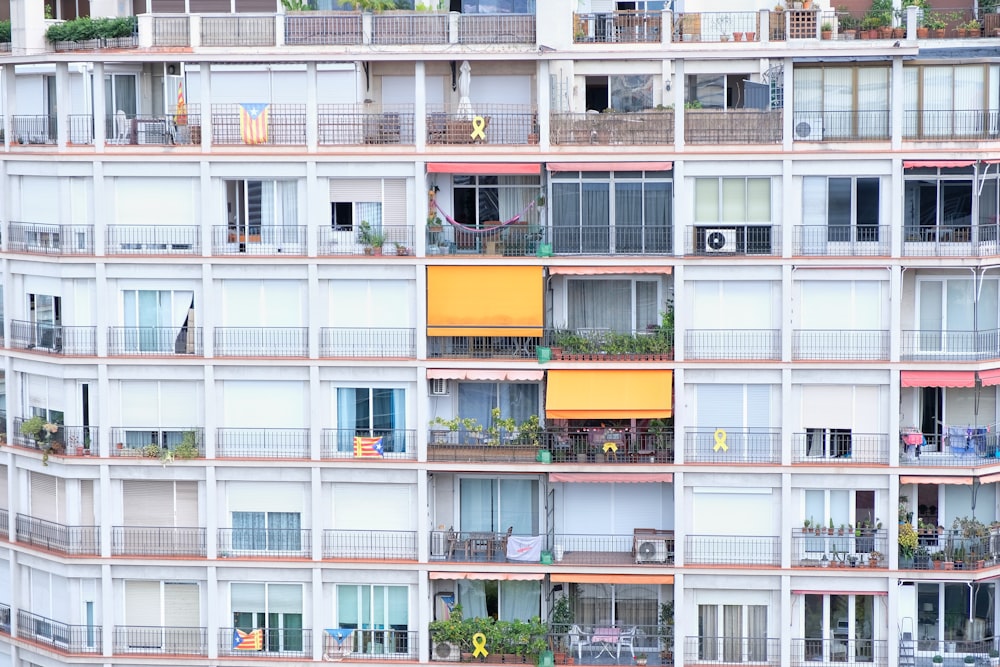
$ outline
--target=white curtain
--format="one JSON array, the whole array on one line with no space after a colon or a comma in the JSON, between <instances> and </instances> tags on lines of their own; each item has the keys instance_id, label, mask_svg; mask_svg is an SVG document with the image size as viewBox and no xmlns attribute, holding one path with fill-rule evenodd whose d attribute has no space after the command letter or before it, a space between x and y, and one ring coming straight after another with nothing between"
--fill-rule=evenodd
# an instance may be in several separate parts
<instances>
[{"instance_id":1,"label":"white curtain","mask_svg":"<svg viewBox=\"0 0 1000 667\"><path fill-rule=\"evenodd\" d=\"M479 580L458 580L458 600L462 607L464 618L485 618L487 614L485 588L485 581Z\"/></svg>"},{"instance_id":2,"label":"white curtain","mask_svg":"<svg viewBox=\"0 0 1000 667\"><path fill-rule=\"evenodd\" d=\"M537 197L539 184L537 177L519 176L498 176L499 217L502 222L508 220L522 211L531 201ZM537 214L530 211L522 222L537 220Z\"/></svg>"},{"instance_id":3,"label":"white curtain","mask_svg":"<svg viewBox=\"0 0 1000 667\"><path fill-rule=\"evenodd\" d=\"M626 332L633 330L631 280L570 280L567 284L569 321L568 326L572 330L587 329Z\"/></svg>"},{"instance_id":4,"label":"white curtain","mask_svg":"<svg viewBox=\"0 0 1000 667\"><path fill-rule=\"evenodd\" d=\"M718 626L718 609L717 605L699 605L699 628L700 649L698 658L702 660L718 660L718 639L719 635Z\"/></svg>"},{"instance_id":5,"label":"white curtain","mask_svg":"<svg viewBox=\"0 0 1000 667\"><path fill-rule=\"evenodd\" d=\"M500 501L499 522L495 529L499 532L504 532L512 527L515 535L535 535L537 526L537 481L527 479L500 479L499 483Z\"/></svg>"},{"instance_id":6,"label":"white curtain","mask_svg":"<svg viewBox=\"0 0 1000 667\"><path fill-rule=\"evenodd\" d=\"M506 621L516 620L527 621L533 617L540 615L540 581L501 581L499 585L499 594L500 600L499 619Z\"/></svg>"}]
</instances>

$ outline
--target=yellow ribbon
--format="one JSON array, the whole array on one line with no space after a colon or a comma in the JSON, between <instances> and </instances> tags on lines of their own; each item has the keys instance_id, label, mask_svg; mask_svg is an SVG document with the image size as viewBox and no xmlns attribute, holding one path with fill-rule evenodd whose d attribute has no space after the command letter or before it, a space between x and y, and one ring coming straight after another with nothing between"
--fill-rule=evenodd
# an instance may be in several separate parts
<instances>
[{"instance_id":1,"label":"yellow ribbon","mask_svg":"<svg viewBox=\"0 0 1000 667\"><path fill-rule=\"evenodd\" d=\"M485 647L486 641L485 633L478 632L472 636L472 640L474 647L474 651L472 657L481 657L479 656L487 657L489 654Z\"/></svg>"},{"instance_id":2,"label":"yellow ribbon","mask_svg":"<svg viewBox=\"0 0 1000 667\"><path fill-rule=\"evenodd\" d=\"M484 131L485 127L485 119L481 116L475 116L472 120L473 131L470 136L473 140L477 139L486 140L486 136Z\"/></svg>"},{"instance_id":3,"label":"yellow ribbon","mask_svg":"<svg viewBox=\"0 0 1000 667\"><path fill-rule=\"evenodd\" d=\"M726 442L727 434L724 429L718 428L714 433L715 444L712 451L718 452L720 449L724 452L728 451L728 446Z\"/></svg>"},{"instance_id":4,"label":"yellow ribbon","mask_svg":"<svg viewBox=\"0 0 1000 667\"><path fill-rule=\"evenodd\" d=\"M615 442L606 442L603 446L603 451L606 455L609 451L612 452L617 453L618 447Z\"/></svg>"}]
</instances>

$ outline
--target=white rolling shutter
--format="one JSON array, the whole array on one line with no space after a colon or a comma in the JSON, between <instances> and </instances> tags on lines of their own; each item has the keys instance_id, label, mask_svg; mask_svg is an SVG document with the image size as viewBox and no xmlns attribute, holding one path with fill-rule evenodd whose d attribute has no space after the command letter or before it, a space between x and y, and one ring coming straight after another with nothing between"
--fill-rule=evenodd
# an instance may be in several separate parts
<instances>
[{"instance_id":1,"label":"white rolling shutter","mask_svg":"<svg viewBox=\"0 0 1000 667\"><path fill-rule=\"evenodd\" d=\"M306 428L306 412L309 402L305 400L306 390L305 383L297 381L232 381L228 380L223 382L223 403L224 424L229 428Z\"/></svg>"},{"instance_id":2,"label":"white rolling shutter","mask_svg":"<svg viewBox=\"0 0 1000 667\"><path fill-rule=\"evenodd\" d=\"M394 227L409 225L411 221L408 217L408 210L406 195L406 182L402 179L386 179L384 183L383 208L383 225Z\"/></svg>"},{"instance_id":3,"label":"white rolling shutter","mask_svg":"<svg viewBox=\"0 0 1000 667\"><path fill-rule=\"evenodd\" d=\"M295 482L262 484L250 482L228 482L227 488L228 511L290 512L302 512L304 507L305 486ZM360 503L357 508L363 508Z\"/></svg>"},{"instance_id":4,"label":"white rolling shutter","mask_svg":"<svg viewBox=\"0 0 1000 667\"><path fill-rule=\"evenodd\" d=\"M121 400L121 422L124 426L137 427L149 427L158 425L158 413L157 408L159 404L157 388L157 381L123 381L119 384Z\"/></svg>"},{"instance_id":5,"label":"white rolling shutter","mask_svg":"<svg viewBox=\"0 0 1000 667\"><path fill-rule=\"evenodd\" d=\"M0 465L0 509L9 509L8 502L8 469L6 465Z\"/></svg>"},{"instance_id":6,"label":"white rolling shutter","mask_svg":"<svg viewBox=\"0 0 1000 667\"><path fill-rule=\"evenodd\" d=\"M198 527L200 524L198 506L198 483L194 481L179 481L175 483L176 505L174 525L180 527Z\"/></svg>"},{"instance_id":7,"label":"white rolling shutter","mask_svg":"<svg viewBox=\"0 0 1000 667\"><path fill-rule=\"evenodd\" d=\"M632 534L635 528L662 528L662 500L661 493L662 485L657 483L615 483L613 489L614 525L611 534L618 535L627 535ZM594 486L590 484L583 486Z\"/></svg>"},{"instance_id":8,"label":"white rolling shutter","mask_svg":"<svg viewBox=\"0 0 1000 667\"><path fill-rule=\"evenodd\" d=\"M32 613L50 618L52 617L52 599L50 587L50 583L51 575L47 572L33 568L29 570L30 574L30 593L31 595L30 606Z\"/></svg>"},{"instance_id":9,"label":"white rolling shutter","mask_svg":"<svg viewBox=\"0 0 1000 667\"><path fill-rule=\"evenodd\" d=\"M330 179L330 202L382 202L382 179Z\"/></svg>"},{"instance_id":10,"label":"white rolling shutter","mask_svg":"<svg viewBox=\"0 0 1000 667\"><path fill-rule=\"evenodd\" d=\"M162 625L161 614L160 581L125 581L125 625L136 626L153 627Z\"/></svg>"},{"instance_id":11,"label":"white rolling shutter","mask_svg":"<svg viewBox=\"0 0 1000 667\"><path fill-rule=\"evenodd\" d=\"M198 584L166 582L164 586L164 625L168 627L197 627L201 626L200 617L200 601Z\"/></svg>"},{"instance_id":12,"label":"white rolling shutter","mask_svg":"<svg viewBox=\"0 0 1000 667\"><path fill-rule=\"evenodd\" d=\"M40 224L60 224L60 219L59 207L61 198L57 195L60 191L59 179L55 177L43 176L20 176L20 217L13 219L28 221Z\"/></svg>"},{"instance_id":13,"label":"white rolling shutter","mask_svg":"<svg viewBox=\"0 0 1000 667\"><path fill-rule=\"evenodd\" d=\"M65 496L65 485L64 480L32 471L29 478L30 494L30 513L33 518L59 523L64 523L64 512L63 508Z\"/></svg>"},{"instance_id":14,"label":"white rolling shutter","mask_svg":"<svg viewBox=\"0 0 1000 667\"><path fill-rule=\"evenodd\" d=\"M123 480L123 520L125 526L148 527L173 526L174 509L173 482L167 481L133 480Z\"/></svg>"},{"instance_id":15,"label":"white rolling shutter","mask_svg":"<svg viewBox=\"0 0 1000 667\"><path fill-rule=\"evenodd\" d=\"M697 425L699 430L713 430L717 428L743 428L745 423L744 416L744 385L714 384L698 384L697 389Z\"/></svg>"},{"instance_id":16,"label":"white rolling shutter","mask_svg":"<svg viewBox=\"0 0 1000 667\"><path fill-rule=\"evenodd\" d=\"M94 485L93 480L80 480L80 525L85 526L93 526L98 525L95 516Z\"/></svg>"},{"instance_id":17,"label":"white rolling shutter","mask_svg":"<svg viewBox=\"0 0 1000 667\"><path fill-rule=\"evenodd\" d=\"M562 487L562 502L556 506L564 508L562 526L557 526L557 531L567 535L612 534L614 522L612 506L612 489L610 484L578 483L564 483Z\"/></svg>"},{"instance_id":18,"label":"white rolling shutter","mask_svg":"<svg viewBox=\"0 0 1000 667\"><path fill-rule=\"evenodd\" d=\"M693 534L724 536L732 535L753 536L770 536L775 534L773 498L771 489L721 490L694 489L693 500L694 510L692 514L694 525Z\"/></svg>"},{"instance_id":19,"label":"white rolling shutter","mask_svg":"<svg viewBox=\"0 0 1000 667\"><path fill-rule=\"evenodd\" d=\"M402 484L352 484L334 484L333 495L333 512L334 528L341 530L411 530L413 523L413 486Z\"/></svg>"},{"instance_id":20,"label":"white rolling shutter","mask_svg":"<svg viewBox=\"0 0 1000 667\"><path fill-rule=\"evenodd\" d=\"M853 414L854 397L852 386L846 385L837 386L831 385L804 385L802 389L802 429L815 428L853 428Z\"/></svg>"},{"instance_id":21,"label":"white rolling shutter","mask_svg":"<svg viewBox=\"0 0 1000 667\"><path fill-rule=\"evenodd\" d=\"M195 205L198 200L195 189L198 184L197 179L185 178L148 178L123 177L114 179L114 223L120 225L177 225L179 220L196 220Z\"/></svg>"},{"instance_id":22,"label":"white rolling shutter","mask_svg":"<svg viewBox=\"0 0 1000 667\"><path fill-rule=\"evenodd\" d=\"M254 280L224 280L222 286L222 325L232 327L250 327L263 326L265 316L261 307L261 282Z\"/></svg>"},{"instance_id":23,"label":"white rolling shutter","mask_svg":"<svg viewBox=\"0 0 1000 667\"><path fill-rule=\"evenodd\" d=\"M748 384L746 388L746 403L747 427L753 429L769 429L771 425L770 421L771 403L771 385Z\"/></svg>"},{"instance_id":24,"label":"white rolling shutter","mask_svg":"<svg viewBox=\"0 0 1000 667\"><path fill-rule=\"evenodd\" d=\"M12 600L12 592L10 572L10 562L6 559L0 559L0 600Z\"/></svg>"},{"instance_id":25,"label":"white rolling shutter","mask_svg":"<svg viewBox=\"0 0 1000 667\"><path fill-rule=\"evenodd\" d=\"M183 428L188 428L201 422L201 408L204 403L201 383L180 381L159 381L159 399L156 403L159 407L159 421L151 423L162 427Z\"/></svg>"}]
</instances>

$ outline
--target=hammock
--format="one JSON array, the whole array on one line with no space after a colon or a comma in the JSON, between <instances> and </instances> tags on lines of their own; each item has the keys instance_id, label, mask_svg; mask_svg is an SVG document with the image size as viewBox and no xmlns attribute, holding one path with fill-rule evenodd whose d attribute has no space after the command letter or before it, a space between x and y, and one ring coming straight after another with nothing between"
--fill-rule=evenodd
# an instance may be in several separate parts
<instances>
[{"instance_id":1,"label":"hammock","mask_svg":"<svg viewBox=\"0 0 1000 667\"><path fill-rule=\"evenodd\" d=\"M444 217L450 224L468 233L475 234L483 234L492 232L512 224L519 222L524 215L535 205L534 201L530 202L522 211L513 217L494 226L483 228L470 227L457 221L446 213L435 201L434 203L435 207Z\"/></svg>"}]
</instances>

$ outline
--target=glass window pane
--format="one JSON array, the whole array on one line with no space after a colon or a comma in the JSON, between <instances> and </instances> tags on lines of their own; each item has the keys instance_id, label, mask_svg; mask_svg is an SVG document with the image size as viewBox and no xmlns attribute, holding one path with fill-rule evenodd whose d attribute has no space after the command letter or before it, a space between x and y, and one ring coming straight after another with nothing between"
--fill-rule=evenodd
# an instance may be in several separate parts
<instances>
[{"instance_id":1,"label":"glass window pane","mask_svg":"<svg viewBox=\"0 0 1000 667\"><path fill-rule=\"evenodd\" d=\"M753 178L747 180L746 188L747 190L747 222L771 222L771 196L770 185L771 183L769 178Z\"/></svg>"},{"instance_id":2,"label":"glass window pane","mask_svg":"<svg viewBox=\"0 0 1000 667\"><path fill-rule=\"evenodd\" d=\"M828 182L828 199L827 206L828 226L833 227L840 227L840 230L830 230L830 241L847 241L851 240L849 227L851 222L852 178L830 178Z\"/></svg>"},{"instance_id":3,"label":"glass window pane","mask_svg":"<svg viewBox=\"0 0 1000 667\"><path fill-rule=\"evenodd\" d=\"M722 181L722 220L726 222L747 222L746 194L747 182L742 178L724 178Z\"/></svg>"},{"instance_id":4,"label":"glass window pane","mask_svg":"<svg viewBox=\"0 0 1000 667\"><path fill-rule=\"evenodd\" d=\"M341 585L337 587L338 604L337 619L340 628L359 628L358 607L358 599L361 587L349 585Z\"/></svg>"},{"instance_id":5,"label":"glass window pane","mask_svg":"<svg viewBox=\"0 0 1000 667\"><path fill-rule=\"evenodd\" d=\"M695 222L714 222L719 220L719 180L712 178L699 178L695 180Z\"/></svg>"}]
</instances>

